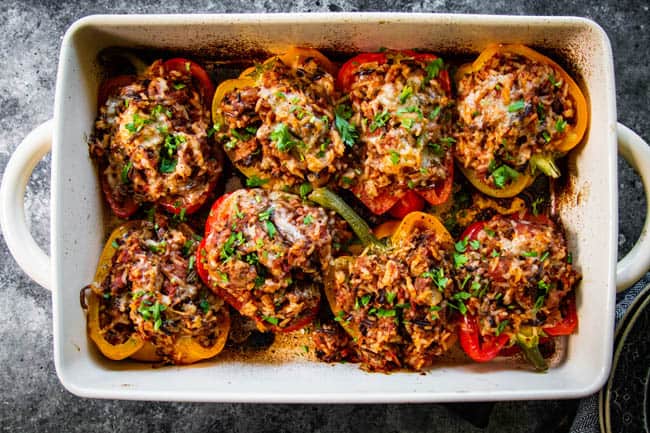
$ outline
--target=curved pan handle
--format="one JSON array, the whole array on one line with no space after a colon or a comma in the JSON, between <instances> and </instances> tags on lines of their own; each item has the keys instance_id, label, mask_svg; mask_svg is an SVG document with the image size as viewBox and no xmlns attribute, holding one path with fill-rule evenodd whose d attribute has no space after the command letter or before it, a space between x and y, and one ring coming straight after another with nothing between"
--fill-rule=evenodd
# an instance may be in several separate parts
<instances>
[{"instance_id":1,"label":"curved pan handle","mask_svg":"<svg viewBox=\"0 0 650 433\"><path fill-rule=\"evenodd\" d=\"M0 225L9 250L18 264L28 276L40 285L49 290L51 286L50 256L38 246L30 232L26 220L24 208L24 198L26 187L32 172L37 164L51 148L53 129L53 120L50 119L31 131L19 145L12 155L5 169L0 190Z\"/></svg>"},{"instance_id":2,"label":"curved pan handle","mask_svg":"<svg viewBox=\"0 0 650 433\"><path fill-rule=\"evenodd\" d=\"M619 153L637 172L643 183L646 197L647 205L645 222L639 238L629 253L618 262L616 272L616 280L617 292L624 291L645 275L650 266L650 147L641 137L624 125L618 123L617 132Z\"/></svg>"}]
</instances>

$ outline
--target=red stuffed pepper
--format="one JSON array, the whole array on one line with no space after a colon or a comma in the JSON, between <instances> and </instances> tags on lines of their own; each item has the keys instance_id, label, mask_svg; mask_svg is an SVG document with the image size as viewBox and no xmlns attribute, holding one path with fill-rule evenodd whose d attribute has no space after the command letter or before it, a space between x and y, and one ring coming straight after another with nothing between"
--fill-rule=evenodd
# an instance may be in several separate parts
<instances>
[{"instance_id":1,"label":"red stuffed pepper","mask_svg":"<svg viewBox=\"0 0 650 433\"><path fill-rule=\"evenodd\" d=\"M354 164L339 177L341 187L348 188L375 214L382 214L393 208L393 216L400 218L409 212L422 209L425 201L434 205L444 203L450 195L453 176L452 146L455 140L449 135L451 120L449 109L451 105L449 76L442 59L432 54L417 53L412 51L391 51L383 53L370 53L358 55L344 64L339 71L338 82L343 92L349 96L349 100L336 108L336 123L346 143L352 146Z\"/></svg>"},{"instance_id":2,"label":"red stuffed pepper","mask_svg":"<svg viewBox=\"0 0 650 433\"><path fill-rule=\"evenodd\" d=\"M98 97L100 110L89 152L98 163L103 191L113 213L121 218L127 218L137 211L142 203L156 203L175 214L189 214L199 209L214 188L222 170L219 150L209 142L210 117L209 104L215 89L205 70L197 64L186 59L176 58L165 62L156 61L139 76L121 76L108 79L100 87Z\"/></svg>"},{"instance_id":3,"label":"red stuffed pepper","mask_svg":"<svg viewBox=\"0 0 650 433\"><path fill-rule=\"evenodd\" d=\"M476 361L485 362L495 357L501 349L518 343L538 370L544 370L546 365L537 348L540 337L571 334L577 326L577 317L575 313L575 287L581 278L580 274L573 268L564 233L560 227L547 217L527 215L522 217L497 215L488 221L474 223L467 228L461 240L456 243L454 256L457 290L452 298L454 307L462 316L459 332L461 345L467 354Z\"/></svg>"},{"instance_id":4,"label":"red stuffed pepper","mask_svg":"<svg viewBox=\"0 0 650 433\"><path fill-rule=\"evenodd\" d=\"M254 319L261 331L287 332L299 329L310 323L315 317L319 307L323 272L328 268L335 245L347 239L345 223L334 215L319 207L307 204L294 194L255 189L245 190L241 189L222 197L213 206L206 224L205 237L197 252L197 270L204 282L244 316Z\"/></svg>"}]
</instances>

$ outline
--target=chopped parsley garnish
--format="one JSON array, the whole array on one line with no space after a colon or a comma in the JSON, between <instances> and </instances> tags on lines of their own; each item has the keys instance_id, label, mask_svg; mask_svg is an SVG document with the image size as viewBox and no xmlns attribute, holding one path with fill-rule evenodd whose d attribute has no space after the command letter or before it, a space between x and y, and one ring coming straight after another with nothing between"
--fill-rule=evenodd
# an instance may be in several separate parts
<instances>
[{"instance_id":1,"label":"chopped parsley garnish","mask_svg":"<svg viewBox=\"0 0 650 433\"><path fill-rule=\"evenodd\" d=\"M342 182L346 185L350 185L355 181L352 178L345 176L342 177Z\"/></svg>"},{"instance_id":2,"label":"chopped parsley garnish","mask_svg":"<svg viewBox=\"0 0 650 433\"><path fill-rule=\"evenodd\" d=\"M147 246L150 251L154 253L159 254L165 251L166 249L167 243L164 241L162 241L158 243L148 243Z\"/></svg>"},{"instance_id":3,"label":"chopped parsley garnish","mask_svg":"<svg viewBox=\"0 0 650 433\"><path fill-rule=\"evenodd\" d=\"M561 81L557 81L554 76L553 74L549 74L548 79L551 84L555 87L560 87L562 83Z\"/></svg>"},{"instance_id":4,"label":"chopped parsley garnish","mask_svg":"<svg viewBox=\"0 0 650 433\"><path fill-rule=\"evenodd\" d=\"M544 122L546 114L545 116L545 113L544 106L540 103L538 103L536 109L537 114L539 122L541 123Z\"/></svg>"},{"instance_id":5,"label":"chopped parsley garnish","mask_svg":"<svg viewBox=\"0 0 650 433\"><path fill-rule=\"evenodd\" d=\"M427 81L429 81L437 77L439 73L443 68L444 67L444 63L442 59L438 58L434 60L427 64L426 68L425 68L427 73L426 80Z\"/></svg>"},{"instance_id":6,"label":"chopped parsley garnish","mask_svg":"<svg viewBox=\"0 0 650 433\"><path fill-rule=\"evenodd\" d=\"M509 320L502 320L497 327L495 334L497 336L498 336L504 331L506 327L509 323Z\"/></svg>"},{"instance_id":7,"label":"chopped parsley garnish","mask_svg":"<svg viewBox=\"0 0 650 433\"><path fill-rule=\"evenodd\" d=\"M471 277L470 273L469 275L468 273L465 278L463 280L460 286L461 290L463 290L465 286Z\"/></svg>"},{"instance_id":8,"label":"chopped parsley garnish","mask_svg":"<svg viewBox=\"0 0 650 433\"><path fill-rule=\"evenodd\" d=\"M468 242L468 238L464 238L466 239L461 239L461 240L455 243L455 247L456 251L460 253L464 253L466 250L466 249Z\"/></svg>"},{"instance_id":9,"label":"chopped parsley garnish","mask_svg":"<svg viewBox=\"0 0 650 433\"><path fill-rule=\"evenodd\" d=\"M308 225L312 224L313 220L313 219L312 215L306 215L303 220L303 224Z\"/></svg>"},{"instance_id":10,"label":"chopped parsley garnish","mask_svg":"<svg viewBox=\"0 0 650 433\"><path fill-rule=\"evenodd\" d=\"M491 253L491 257L499 257L500 255L500 254L497 250L493 250Z\"/></svg>"},{"instance_id":11,"label":"chopped parsley garnish","mask_svg":"<svg viewBox=\"0 0 650 433\"><path fill-rule=\"evenodd\" d=\"M534 310L537 311L541 309L544 304L545 300L545 296L541 295L539 296L538 296L534 305Z\"/></svg>"},{"instance_id":12,"label":"chopped parsley garnish","mask_svg":"<svg viewBox=\"0 0 650 433\"><path fill-rule=\"evenodd\" d=\"M390 113L385 110L381 113L379 113L375 115L372 123L370 124L369 128L370 132L374 132L377 129L384 126L390 118Z\"/></svg>"},{"instance_id":13,"label":"chopped parsley garnish","mask_svg":"<svg viewBox=\"0 0 650 433\"><path fill-rule=\"evenodd\" d=\"M299 188L299 193L302 199L303 197L303 199L312 191L312 187L311 184L307 183L302 183Z\"/></svg>"},{"instance_id":14,"label":"chopped parsley garnish","mask_svg":"<svg viewBox=\"0 0 650 433\"><path fill-rule=\"evenodd\" d=\"M480 247L480 241L477 240L473 240L469 242L469 244L473 250L478 250Z\"/></svg>"},{"instance_id":15,"label":"chopped parsley garnish","mask_svg":"<svg viewBox=\"0 0 650 433\"><path fill-rule=\"evenodd\" d=\"M543 131L542 132L542 136L545 142L548 143L551 141L551 137L549 133L545 130Z\"/></svg>"},{"instance_id":16,"label":"chopped parsley garnish","mask_svg":"<svg viewBox=\"0 0 650 433\"><path fill-rule=\"evenodd\" d=\"M467 263L468 259L464 254L460 254L456 252L455 251L453 256L454 260L455 268L458 269L460 268Z\"/></svg>"},{"instance_id":17,"label":"chopped parsley garnish","mask_svg":"<svg viewBox=\"0 0 650 433\"><path fill-rule=\"evenodd\" d=\"M275 317L269 316L262 316L262 319L267 322L273 325L277 326L279 322L279 319Z\"/></svg>"},{"instance_id":18,"label":"chopped parsley garnish","mask_svg":"<svg viewBox=\"0 0 650 433\"><path fill-rule=\"evenodd\" d=\"M114 240L111 242L111 246L116 249L120 246L119 245L116 240Z\"/></svg>"},{"instance_id":19,"label":"chopped parsley garnish","mask_svg":"<svg viewBox=\"0 0 650 433\"><path fill-rule=\"evenodd\" d=\"M166 174L174 172L177 164L177 160L175 159L171 160L164 157L162 157L160 162L159 171L162 173Z\"/></svg>"},{"instance_id":20,"label":"chopped parsley garnish","mask_svg":"<svg viewBox=\"0 0 650 433\"><path fill-rule=\"evenodd\" d=\"M415 187L415 182L412 180L408 180L407 185L408 188L410 189L414 189Z\"/></svg>"},{"instance_id":21,"label":"chopped parsley garnish","mask_svg":"<svg viewBox=\"0 0 650 433\"><path fill-rule=\"evenodd\" d=\"M266 229L270 238L273 239L275 235L277 232L275 225L270 221L265 221Z\"/></svg>"},{"instance_id":22,"label":"chopped parsley garnish","mask_svg":"<svg viewBox=\"0 0 650 433\"><path fill-rule=\"evenodd\" d=\"M271 140L275 142L276 147L283 152L287 152L297 144L293 137L289 131L287 126L283 123L279 123L270 135Z\"/></svg>"},{"instance_id":23,"label":"chopped parsley garnish","mask_svg":"<svg viewBox=\"0 0 650 433\"><path fill-rule=\"evenodd\" d=\"M209 128L206 132L207 137L212 137L215 133L219 131L220 128L218 124L214 124L213 126Z\"/></svg>"},{"instance_id":24,"label":"chopped parsley garnish","mask_svg":"<svg viewBox=\"0 0 650 433\"><path fill-rule=\"evenodd\" d=\"M527 257L538 257L538 253L534 251L526 251L522 253L522 256Z\"/></svg>"},{"instance_id":25,"label":"chopped parsley garnish","mask_svg":"<svg viewBox=\"0 0 650 433\"><path fill-rule=\"evenodd\" d=\"M573 260L572 252L571 254L570 251L567 255L567 259L566 260L567 264L572 264Z\"/></svg>"},{"instance_id":26,"label":"chopped parsley garnish","mask_svg":"<svg viewBox=\"0 0 650 433\"><path fill-rule=\"evenodd\" d=\"M407 129L410 130L411 130L415 122L412 118L405 117L400 119L401 125L402 126Z\"/></svg>"},{"instance_id":27,"label":"chopped parsley garnish","mask_svg":"<svg viewBox=\"0 0 650 433\"><path fill-rule=\"evenodd\" d=\"M395 300L396 294L395 292L387 292L386 295L386 299L389 304L393 304L394 300Z\"/></svg>"},{"instance_id":28,"label":"chopped parsley garnish","mask_svg":"<svg viewBox=\"0 0 650 433\"><path fill-rule=\"evenodd\" d=\"M439 141L448 146L457 142L456 141L453 137L442 137Z\"/></svg>"},{"instance_id":29,"label":"chopped parsley garnish","mask_svg":"<svg viewBox=\"0 0 650 433\"><path fill-rule=\"evenodd\" d=\"M525 108L525 104L524 100L520 100L512 103L508 106L508 112L513 113L521 110Z\"/></svg>"},{"instance_id":30,"label":"chopped parsley garnish","mask_svg":"<svg viewBox=\"0 0 650 433\"><path fill-rule=\"evenodd\" d=\"M103 293L103 298L106 299L110 299L111 295L111 293L109 292L105 292L107 293Z\"/></svg>"},{"instance_id":31,"label":"chopped parsley garnish","mask_svg":"<svg viewBox=\"0 0 650 433\"><path fill-rule=\"evenodd\" d=\"M379 308L376 312L377 317L382 318L391 317L395 317L396 315L396 310L392 309L385 309Z\"/></svg>"},{"instance_id":32,"label":"chopped parsley garnish","mask_svg":"<svg viewBox=\"0 0 650 433\"><path fill-rule=\"evenodd\" d=\"M495 232L492 230L488 228L484 228L483 230L488 236L493 237L495 236Z\"/></svg>"},{"instance_id":33,"label":"chopped parsley garnish","mask_svg":"<svg viewBox=\"0 0 650 433\"><path fill-rule=\"evenodd\" d=\"M161 312L166 310L166 306L157 301L153 305L150 301L144 300L138 308L138 311L142 317L146 320L154 320L154 331L158 331L162 324Z\"/></svg>"},{"instance_id":34,"label":"chopped parsley garnish","mask_svg":"<svg viewBox=\"0 0 650 433\"><path fill-rule=\"evenodd\" d=\"M196 257L197 256L193 255L189 257L188 262L188 272L192 271L193 270L195 265Z\"/></svg>"},{"instance_id":35,"label":"chopped parsley garnish","mask_svg":"<svg viewBox=\"0 0 650 433\"><path fill-rule=\"evenodd\" d=\"M349 147L353 146L358 138L358 134L354 125L350 124L349 120L352 116L351 110L348 106L341 104L336 107L335 112L335 126L341 136L342 141Z\"/></svg>"},{"instance_id":36,"label":"chopped parsley garnish","mask_svg":"<svg viewBox=\"0 0 650 433\"><path fill-rule=\"evenodd\" d=\"M538 283L538 288L544 290L547 294L550 287L544 280L540 280Z\"/></svg>"},{"instance_id":37,"label":"chopped parsley garnish","mask_svg":"<svg viewBox=\"0 0 650 433\"><path fill-rule=\"evenodd\" d=\"M364 307L367 306L370 301L371 297L371 295L369 294L365 294L367 295L364 295L360 298L361 302L361 303Z\"/></svg>"},{"instance_id":38,"label":"chopped parsley garnish","mask_svg":"<svg viewBox=\"0 0 650 433\"><path fill-rule=\"evenodd\" d=\"M148 124L152 122L152 120L141 116L139 114L135 113L132 118L132 122L125 125L125 127L130 133L134 133L139 132L143 129L144 125Z\"/></svg>"},{"instance_id":39,"label":"chopped parsley garnish","mask_svg":"<svg viewBox=\"0 0 650 433\"><path fill-rule=\"evenodd\" d=\"M199 304L200 308L204 311L203 312L207 314L210 309L210 305L208 301L206 299L202 299Z\"/></svg>"},{"instance_id":40,"label":"chopped parsley garnish","mask_svg":"<svg viewBox=\"0 0 650 433\"><path fill-rule=\"evenodd\" d=\"M555 128L557 132L562 133L565 129L567 125L567 123L564 119L560 117L557 121L555 125Z\"/></svg>"},{"instance_id":41,"label":"chopped parsley garnish","mask_svg":"<svg viewBox=\"0 0 650 433\"><path fill-rule=\"evenodd\" d=\"M177 163L177 159L174 157L179 146L187 140L183 135L172 134L174 135L166 135L161 152L159 171L162 173L171 173L175 170Z\"/></svg>"},{"instance_id":42,"label":"chopped parsley garnish","mask_svg":"<svg viewBox=\"0 0 650 433\"><path fill-rule=\"evenodd\" d=\"M272 207L270 207L264 211L260 212L258 215L259 220L262 221L268 221L272 215L274 210L274 208Z\"/></svg>"},{"instance_id":43,"label":"chopped parsley garnish","mask_svg":"<svg viewBox=\"0 0 650 433\"><path fill-rule=\"evenodd\" d=\"M471 294L467 292L463 291L462 291L455 293L452 297L452 299L457 300L466 300L470 298L471 296Z\"/></svg>"},{"instance_id":44,"label":"chopped parsley garnish","mask_svg":"<svg viewBox=\"0 0 650 433\"><path fill-rule=\"evenodd\" d=\"M397 151L393 150L391 150L390 153L390 158L393 165L395 165L399 164L400 160L400 155Z\"/></svg>"},{"instance_id":45,"label":"chopped parsley garnish","mask_svg":"<svg viewBox=\"0 0 650 433\"><path fill-rule=\"evenodd\" d=\"M431 112L428 117L429 117L430 120L433 120L437 118L440 113L441 109L441 106L436 106Z\"/></svg>"},{"instance_id":46,"label":"chopped parsley garnish","mask_svg":"<svg viewBox=\"0 0 650 433\"><path fill-rule=\"evenodd\" d=\"M502 165L494 170L491 174L493 178L495 186L499 188L504 188L508 180L516 180L519 176L519 172L506 165Z\"/></svg>"},{"instance_id":47,"label":"chopped parsley garnish","mask_svg":"<svg viewBox=\"0 0 650 433\"><path fill-rule=\"evenodd\" d=\"M540 257L540 261L542 262L546 260L549 256L549 252L547 251Z\"/></svg>"},{"instance_id":48,"label":"chopped parsley garnish","mask_svg":"<svg viewBox=\"0 0 650 433\"><path fill-rule=\"evenodd\" d=\"M431 271L424 272L421 276L423 278L431 278L439 291L443 291L447 285L449 278L445 277L444 270L440 268L436 268Z\"/></svg>"},{"instance_id":49,"label":"chopped parsley garnish","mask_svg":"<svg viewBox=\"0 0 650 433\"><path fill-rule=\"evenodd\" d=\"M399 103L404 104L409 97L413 95L413 91L412 87L407 85L402 90L399 96Z\"/></svg>"},{"instance_id":50,"label":"chopped parsley garnish","mask_svg":"<svg viewBox=\"0 0 650 433\"><path fill-rule=\"evenodd\" d=\"M246 185L250 187L259 187L269 182L269 179L262 179L255 175L254 175L249 178L246 179Z\"/></svg>"},{"instance_id":51,"label":"chopped parsley garnish","mask_svg":"<svg viewBox=\"0 0 650 433\"><path fill-rule=\"evenodd\" d=\"M240 245L244 244L244 238L242 232L231 232L228 238L222 247L220 254L220 259L225 262L231 259L235 252L235 248Z\"/></svg>"},{"instance_id":52,"label":"chopped parsley garnish","mask_svg":"<svg viewBox=\"0 0 650 433\"><path fill-rule=\"evenodd\" d=\"M229 278L227 273L223 272L224 271L217 270L217 274L218 274L220 278L223 283L227 283L229 282Z\"/></svg>"},{"instance_id":53,"label":"chopped parsley garnish","mask_svg":"<svg viewBox=\"0 0 650 433\"><path fill-rule=\"evenodd\" d=\"M441 306L437 305L430 307L431 317L434 319L438 319L439 317L437 313L439 311L442 309Z\"/></svg>"},{"instance_id":54,"label":"chopped parsley garnish","mask_svg":"<svg viewBox=\"0 0 650 433\"><path fill-rule=\"evenodd\" d=\"M186 87L186 84L182 83L175 83L174 82L173 87L176 90L180 90Z\"/></svg>"}]
</instances>

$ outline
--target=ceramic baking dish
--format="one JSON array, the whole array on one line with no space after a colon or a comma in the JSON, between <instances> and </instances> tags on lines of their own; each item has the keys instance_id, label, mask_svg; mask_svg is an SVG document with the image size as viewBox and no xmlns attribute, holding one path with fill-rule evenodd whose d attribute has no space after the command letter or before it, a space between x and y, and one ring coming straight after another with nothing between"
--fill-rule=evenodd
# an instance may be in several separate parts
<instances>
[{"instance_id":1,"label":"ceramic baking dish","mask_svg":"<svg viewBox=\"0 0 650 433\"><path fill-rule=\"evenodd\" d=\"M2 227L7 244L20 266L40 284L52 290L55 364L60 380L69 391L85 397L166 400L271 402L427 402L565 398L584 396L598 390L607 378L611 361L616 287L625 288L645 273L650 263L647 228L631 253L617 266L617 134L620 151L644 177L650 175L650 150L636 134L617 124L612 56L608 37L598 25L585 19L571 18L374 13L370 14L340 14L91 16L74 23L63 39L57 82L54 120L39 127L18 147L6 169L0 194ZM87 340L85 315L79 305L79 289L91 281L102 244L106 236L102 197L95 169L88 154L87 143L97 110L96 93L103 74L97 62L98 51L110 46L174 51L186 54L244 56L248 53L277 53L294 44L341 52L375 51L381 47L400 49L417 47L444 55L450 53L475 54L492 42L521 43L536 47L560 61L577 78L590 102L591 125L584 143L571 154L569 165L574 183L559 205L576 263L585 277L578 291L579 331L570 337L562 361L543 375L502 361L483 364L444 363L423 375L411 373L369 374L350 364L333 365L297 359L271 363L216 359L193 366L152 369L150 365L105 360ZM34 242L26 226L23 206L25 185L33 167L52 142L51 250L49 258Z\"/></svg>"}]
</instances>

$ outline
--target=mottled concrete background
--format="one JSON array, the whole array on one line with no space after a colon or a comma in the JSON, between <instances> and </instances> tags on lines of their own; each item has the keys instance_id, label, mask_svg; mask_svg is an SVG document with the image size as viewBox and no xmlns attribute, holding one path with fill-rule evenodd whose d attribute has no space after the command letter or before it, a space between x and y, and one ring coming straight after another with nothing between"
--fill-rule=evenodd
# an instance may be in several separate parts
<instances>
[{"instance_id":1,"label":"mottled concrete background","mask_svg":"<svg viewBox=\"0 0 650 433\"><path fill-rule=\"evenodd\" d=\"M57 379L52 359L52 332L50 295L23 274L9 254L2 239L0 246L0 426L3 431L91 431L95 432L200 431L236 432L255 431L277 431L442 432L535 432L566 431L575 410L575 402L535 402L499 403L494 407L488 430L479 430L442 405L340 405L310 405L288 406L228 404L187 404L83 400L66 392ZM604 27L611 39L615 60L619 119L649 141L650 67L649 2L640 0L576 1L530 1L427 0L419 2L369 0L356 2L346 0L288 1L254 0L196 1L108 0L93 2L25 1L0 1L0 52L2 56L0 82L0 173L18 143L33 127L52 116L56 69L61 38L67 27L82 16L99 13L255 12L305 11L399 11L550 15L572 15L589 17ZM620 221L619 253L627 252L640 231L644 215L645 201L640 180L625 163L619 162ZM49 159L40 163L30 182L26 202L33 231L39 243L46 248L49 243ZM473 407L463 407L461 411L473 411Z\"/></svg>"}]
</instances>

